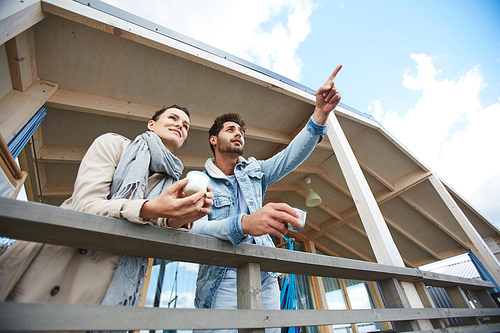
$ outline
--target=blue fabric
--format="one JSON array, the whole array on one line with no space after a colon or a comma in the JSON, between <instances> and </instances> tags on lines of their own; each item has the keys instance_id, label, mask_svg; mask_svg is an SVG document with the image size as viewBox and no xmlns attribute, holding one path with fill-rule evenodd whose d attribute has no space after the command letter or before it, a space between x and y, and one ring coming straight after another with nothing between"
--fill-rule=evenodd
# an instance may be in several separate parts
<instances>
[{"instance_id":1,"label":"blue fabric","mask_svg":"<svg viewBox=\"0 0 500 333\"><path fill-rule=\"evenodd\" d=\"M296 136L285 149L267 160L257 160L252 157L247 160L241 159L234 169L235 176L251 215L262 208L262 203L267 187L278 181L306 160L327 132L327 126L318 124L311 115L307 124ZM241 226L241 219L243 215L237 213L239 205L234 187L224 174L214 165L212 160L208 160L205 166L205 171L210 179L210 184L214 197L214 202L209 215L195 222L193 228L190 232L216 237L220 239L229 241L235 245L246 241L250 236L243 233ZM195 302L196 308L210 308L214 296L228 268L203 265L200 265L197 283ZM254 237L256 245L275 247L270 235Z\"/></svg>"},{"instance_id":2,"label":"blue fabric","mask_svg":"<svg viewBox=\"0 0 500 333\"><path fill-rule=\"evenodd\" d=\"M298 305L297 286L295 276L294 274L285 274L283 279L280 298L280 303L281 309L286 310L298 310ZM284 327L281 329L281 333L300 333L300 327ZM291 238L284 237L284 239L288 244L289 250L293 250L293 244Z\"/></svg>"},{"instance_id":3,"label":"blue fabric","mask_svg":"<svg viewBox=\"0 0 500 333\"><path fill-rule=\"evenodd\" d=\"M24 126L14 137L8 144L8 147L14 158L18 156L28 141L32 136L34 132L38 127L44 118L46 114L46 108L40 108L28 122Z\"/></svg>"},{"instance_id":4,"label":"blue fabric","mask_svg":"<svg viewBox=\"0 0 500 333\"><path fill-rule=\"evenodd\" d=\"M496 293L500 292L500 287L491 275L486 268L481 262L474 254L472 251L468 251L468 254L471 259L472 262L483 280L492 282L495 286L495 288L489 290L491 291L489 292Z\"/></svg>"}]
</instances>

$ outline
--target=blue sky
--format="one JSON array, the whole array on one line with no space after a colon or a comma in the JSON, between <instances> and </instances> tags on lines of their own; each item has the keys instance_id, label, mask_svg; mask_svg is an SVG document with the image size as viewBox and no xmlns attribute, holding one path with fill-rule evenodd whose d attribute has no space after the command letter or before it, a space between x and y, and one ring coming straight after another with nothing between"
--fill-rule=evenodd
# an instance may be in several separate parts
<instances>
[{"instance_id":1,"label":"blue sky","mask_svg":"<svg viewBox=\"0 0 500 333\"><path fill-rule=\"evenodd\" d=\"M339 63L345 65L335 80L343 95L343 103L362 112L370 114L415 155L495 224L500 225L500 133L497 129L500 119L500 1L463 1L437 0L433 1L319 0L260 0L248 1L230 0L208 1L199 0L181 1L170 0L160 1L106 0L106 2L264 67L314 89L319 87Z\"/></svg>"}]
</instances>

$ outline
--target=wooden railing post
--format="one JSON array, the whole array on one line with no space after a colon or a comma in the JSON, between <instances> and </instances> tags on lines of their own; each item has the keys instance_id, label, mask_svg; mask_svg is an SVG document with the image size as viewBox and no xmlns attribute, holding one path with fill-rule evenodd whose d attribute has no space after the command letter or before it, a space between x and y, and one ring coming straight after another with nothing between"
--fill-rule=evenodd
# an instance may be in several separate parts
<instances>
[{"instance_id":1,"label":"wooden railing post","mask_svg":"<svg viewBox=\"0 0 500 333\"><path fill-rule=\"evenodd\" d=\"M449 287L445 288L447 294L454 308L471 308L470 304L463 291L458 285L453 287ZM474 317L469 318L465 317L461 317L460 319L463 325L476 325L480 324L479 320Z\"/></svg>"},{"instance_id":2,"label":"wooden railing post","mask_svg":"<svg viewBox=\"0 0 500 333\"><path fill-rule=\"evenodd\" d=\"M482 308L498 308L497 304L493 299L492 295L491 295L489 290L485 289L481 290L480 290L472 292L473 296L480 304ZM500 318L498 317L487 317L489 318L485 318L485 322L488 323L500 323Z\"/></svg>"},{"instance_id":3,"label":"wooden railing post","mask_svg":"<svg viewBox=\"0 0 500 333\"><path fill-rule=\"evenodd\" d=\"M410 308L409 303L401 286L398 280L394 278L384 280L379 282L379 283L385 303L387 308ZM419 328L415 321L394 321L393 324L398 332L417 331L419 330Z\"/></svg>"},{"instance_id":4,"label":"wooden railing post","mask_svg":"<svg viewBox=\"0 0 500 333\"><path fill-rule=\"evenodd\" d=\"M237 305L238 309L255 310L263 310L263 305L262 292L261 279L260 264L256 263L247 263L237 268ZM239 329L239 333L264 333L266 329Z\"/></svg>"},{"instance_id":5,"label":"wooden railing post","mask_svg":"<svg viewBox=\"0 0 500 333\"><path fill-rule=\"evenodd\" d=\"M422 282L416 282L414 284L418 294L425 308L436 308L436 307L427 289L426 285ZM446 327L442 319L435 319L430 321L435 329L445 328Z\"/></svg>"}]
</instances>

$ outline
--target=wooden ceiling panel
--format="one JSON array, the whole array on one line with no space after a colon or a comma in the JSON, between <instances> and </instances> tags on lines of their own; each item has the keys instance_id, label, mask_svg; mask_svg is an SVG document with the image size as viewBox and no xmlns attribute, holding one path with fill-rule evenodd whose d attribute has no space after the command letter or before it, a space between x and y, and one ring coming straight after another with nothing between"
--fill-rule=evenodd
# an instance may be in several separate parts
<instances>
[{"instance_id":1,"label":"wooden ceiling panel","mask_svg":"<svg viewBox=\"0 0 500 333\"><path fill-rule=\"evenodd\" d=\"M396 231L394 229L390 229L391 234L393 238L400 253L407 265L414 267L414 263L419 261L425 258L429 257L429 253L426 252L414 243L410 242L406 237L400 234Z\"/></svg>"},{"instance_id":2,"label":"wooden ceiling panel","mask_svg":"<svg viewBox=\"0 0 500 333\"><path fill-rule=\"evenodd\" d=\"M482 238L493 237L497 237L500 235L500 231L497 226L490 222L486 220L472 211L470 204L466 204L466 202L462 199L453 194L452 193L453 198L467 218L478 232Z\"/></svg>"},{"instance_id":3,"label":"wooden ceiling panel","mask_svg":"<svg viewBox=\"0 0 500 333\"><path fill-rule=\"evenodd\" d=\"M37 51L37 60L39 77L50 79L61 84L59 88L148 105L161 105L179 104L187 107L195 114L213 118L223 113L234 112L242 114L247 124L288 133L293 132L313 112L314 106L285 95L216 70L140 44L52 15L36 26L35 36Z\"/></svg>"},{"instance_id":4,"label":"wooden ceiling panel","mask_svg":"<svg viewBox=\"0 0 500 333\"><path fill-rule=\"evenodd\" d=\"M459 244L433 223L403 200L396 197L380 206L383 215L388 221L388 225L391 226L391 222L397 224L402 230L406 230L408 235L420 240L432 248L436 252L442 252L459 246Z\"/></svg>"},{"instance_id":5,"label":"wooden ceiling panel","mask_svg":"<svg viewBox=\"0 0 500 333\"><path fill-rule=\"evenodd\" d=\"M320 166L329 173L332 177L336 179L342 187L348 191L347 181L346 183L344 176L337 159L335 155L333 155L329 158L323 163Z\"/></svg>"},{"instance_id":6,"label":"wooden ceiling panel","mask_svg":"<svg viewBox=\"0 0 500 333\"><path fill-rule=\"evenodd\" d=\"M79 163L54 163L50 162L48 163L44 163L45 169L45 176L47 183L73 183L76 178L77 172L78 171Z\"/></svg>"},{"instance_id":7,"label":"wooden ceiling panel","mask_svg":"<svg viewBox=\"0 0 500 333\"><path fill-rule=\"evenodd\" d=\"M328 213L317 207L307 207L305 203L305 198L294 192L284 192L280 198L285 202L293 206L302 208L307 211L307 218L318 225L331 218L331 217ZM267 193L266 196L267 199Z\"/></svg>"},{"instance_id":8,"label":"wooden ceiling panel","mask_svg":"<svg viewBox=\"0 0 500 333\"><path fill-rule=\"evenodd\" d=\"M438 222L441 226L451 231L459 237L463 241L468 242L469 239L448 208L444 203L429 181L425 181L407 190L404 194L403 193L400 197L429 219L433 219Z\"/></svg>"},{"instance_id":9,"label":"wooden ceiling panel","mask_svg":"<svg viewBox=\"0 0 500 333\"><path fill-rule=\"evenodd\" d=\"M52 108L48 108L46 116L41 124L43 136L43 144L48 145L58 145L80 147L88 147L99 135L110 132L118 133L130 139L134 138L147 130L145 122L97 115L80 112L70 111Z\"/></svg>"},{"instance_id":10,"label":"wooden ceiling panel","mask_svg":"<svg viewBox=\"0 0 500 333\"><path fill-rule=\"evenodd\" d=\"M371 261L375 262L375 256L373 252L370 244L365 234L359 232L355 229L351 228L346 225L344 225L324 235L329 239L345 247L351 251L356 255L363 260L367 261Z\"/></svg>"},{"instance_id":11,"label":"wooden ceiling panel","mask_svg":"<svg viewBox=\"0 0 500 333\"><path fill-rule=\"evenodd\" d=\"M310 174L311 181L310 188L314 190L322 199L323 203L332 208L338 212L341 212L355 205L351 198L348 197L344 194L332 186L318 175ZM304 188L308 191L309 187L302 178L299 183Z\"/></svg>"},{"instance_id":12,"label":"wooden ceiling panel","mask_svg":"<svg viewBox=\"0 0 500 333\"><path fill-rule=\"evenodd\" d=\"M346 132L350 144L360 164L365 165L383 178L392 183L418 169L420 167L385 136L375 129L365 126L350 119L339 117L339 121L342 127ZM347 132L352 131L354 132L351 134ZM358 129L362 126L363 130Z\"/></svg>"}]
</instances>

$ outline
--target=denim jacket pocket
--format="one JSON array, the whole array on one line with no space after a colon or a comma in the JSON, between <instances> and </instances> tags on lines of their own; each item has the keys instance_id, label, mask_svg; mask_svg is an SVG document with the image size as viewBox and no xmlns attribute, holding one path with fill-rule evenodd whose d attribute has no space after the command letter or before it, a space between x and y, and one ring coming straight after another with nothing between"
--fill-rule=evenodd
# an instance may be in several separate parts
<instances>
[{"instance_id":1,"label":"denim jacket pocket","mask_svg":"<svg viewBox=\"0 0 500 333\"><path fill-rule=\"evenodd\" d=\"M213 198L213 206L211 207L212 211L210 214L210 216L209 220L220 220L229 217L230 208L231 204L232 201L230 197L220 195Z\"/></svg>"},{"instance_id":2,"label":"denim jacket pocket","mask_svg":"<svg viewBox=\"0 0 500 333\"><path fill-rule=\"evenodd\" d=\"M264 172L259 168L254 168L254 169L247 171L247 175L248 175L253 192L255 196L258 201L262 202L263 198L263 194L262 190L263 188L263 180Z\"/></svg>"}]
</instances>

